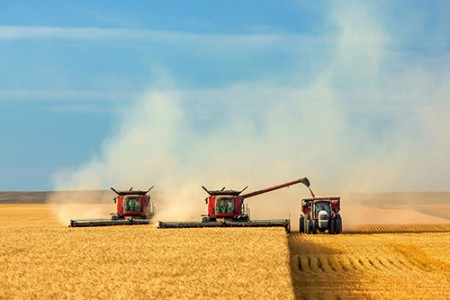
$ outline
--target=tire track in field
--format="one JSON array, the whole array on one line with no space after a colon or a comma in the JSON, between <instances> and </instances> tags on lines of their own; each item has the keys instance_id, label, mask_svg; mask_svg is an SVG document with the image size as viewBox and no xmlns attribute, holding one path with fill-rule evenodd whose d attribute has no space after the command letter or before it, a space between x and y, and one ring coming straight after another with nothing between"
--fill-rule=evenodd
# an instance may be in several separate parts
<instances>
[{"instance_id":1,"label":"tire track in field","mask_svg":"<svg viewBox=\"0 0 450 300\"><path fill-rule=\"evenodd\" d=\"M449 290L450 282L450 264L446 254L450 253L444 241L449 237L447 233L425 232L416 231L430 228L419 226L409 226L415 233L400 233L372 235L360 232L356 234L331 235L325 234L309 235L296 233L289 235L288 240L291 253L296 258L291 260L291 274L297 299L337 299L406 298L413 293L423 296L432 294L434 298L439 299ZM373 228L379 231L394 230L403 230L403 226L395 227L378 226ZM430 285L438 288L430 291Z\"/></svg>"},{"instance_id":2,"label":"tire track in field","mask_svg":"<svg viewBox=\"0 0 450 300\"><path fill-rule=\"evenodd\" d=\"M425 268L419 262L412 261L390 247L383 247L370 251L365 251L364 253L356 252L349 255L333 254L329 255L323 254L314 254L313 251L306 251L299 246L303 243L308 243L314 240L316 246L326 244L324 240L320 240L320 236L311 237L307 235L293 234L290 239L298 246L295 247L296 255L296 269L301 273L324 274L357 273L376 273L380 272L391 273L395 273L399 271L412 271L419 268Z\"/></svg>"},{"instance_id":3,"label":"tire track in field","mask_svg":"<svg viewBox=\"0 0 450 300\"><path fill-rule=\"evenodd\" d=\"M382 257L384 256L366 257L361 255L351 256L335 256L299 255L297 258L297 268L299 272L306 273L349 273L386 272L411 271L422 266L400 257Z\"/></svg>"}]
</instances>

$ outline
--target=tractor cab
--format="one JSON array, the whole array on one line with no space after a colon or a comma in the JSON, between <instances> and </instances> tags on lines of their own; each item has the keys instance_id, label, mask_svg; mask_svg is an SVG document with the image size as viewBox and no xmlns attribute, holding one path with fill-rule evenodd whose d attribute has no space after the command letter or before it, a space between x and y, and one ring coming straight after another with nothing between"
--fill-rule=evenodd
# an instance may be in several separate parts
<instances>
[{"instance_id":1,"label":"tractor cab","mask_svg":"<svg viewBox=\"0 0 450 300\"><path fill-rule=\"evenodd\" d=\"M320 201L313 202L312 213L313 211L313 218L317 220L317 228L320 230L324 230L328 228L329 226L329 220L332 216L331 211L331 203L328 201L324 202L319 200Z\"/></svg>"},{"instance_id":2,"label":"tractor cab","mask_svg":"<svg viewBox=\"0 0 450 300\"><path fill-rule=\"evenodd\" d=\"M312 209L314 213L314 217L318 217L321 213L323 215L326 213L327 216L331 216L331 211L332 211L331 207L331 203L328 201L316 201L318 202L313 202L313 207Z\"/></svg>"}]
</instances>

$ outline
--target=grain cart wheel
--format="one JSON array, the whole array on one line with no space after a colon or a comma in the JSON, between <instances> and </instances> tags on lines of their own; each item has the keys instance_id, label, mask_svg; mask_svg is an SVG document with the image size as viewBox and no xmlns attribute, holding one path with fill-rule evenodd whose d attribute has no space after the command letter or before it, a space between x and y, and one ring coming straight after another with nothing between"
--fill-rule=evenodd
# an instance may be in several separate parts
<instances>
[{"instance_id":1,"label":"grain cart wheel","mask_svg":"<svg viewBox=\"0 0 450 300\"><path fill-rule=\"evenodd\" d=\"M342 232L342 219L340 215L337 215L335 219L335 230L336 234L341 234Z\"/></svg>"},{"instance_id":2,"label":"grain cart wheel","mask_svg":"<svg viewBox=\"0 0 450 300\"><path fill-rule=\"evenodd\" d=\"M305 231L305 217L302 215L301 214L299 221L299 231L300 233L304 233Z\"/></svg>"},{"instance_id":3,"label":"grain cart wheel","mask_svg":"<svg viewBox=\"0 0 450 300\"><path fill-rule=\"evenodd\" d=\"M205 223L209 221L209 218L205 216L206 217L202 217L202 223Z\"/></svg>"},{"instance_id":4,"label":"grain cart wheel","mask_svg":"<svg viewBox=\"0 0 450 300\"><path fill-rule=\"evenodd\" d=\"M329 222L329 234L334 234L336 233L335 228L335 220L333 219L332 218Z\"/></svg>"}]
</instances>

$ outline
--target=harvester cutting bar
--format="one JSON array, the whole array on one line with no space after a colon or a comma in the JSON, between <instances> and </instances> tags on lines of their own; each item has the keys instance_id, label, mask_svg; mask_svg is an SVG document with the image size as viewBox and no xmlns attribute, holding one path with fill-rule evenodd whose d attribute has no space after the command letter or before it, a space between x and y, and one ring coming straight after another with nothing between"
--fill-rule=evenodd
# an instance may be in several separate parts
<instances>
[{"instance_id":1,"label":"harvester cutting bar","mask_svg":"<svg viewBox=\"0 0 450 300\"><path fill-rule=\"evenodd\" d=\"M207 222L165 222L159 221L159 228L163 229L170 228L187 228L220 227L279 227L284 227L287 232L290 233L290 220L286 219L279 219L277 220L261 220L241 222L237 221L229 221Z\"/></svg>"},{"instance_id":2,"label":"harvester cutting bar","mask_svg":"<svg viewBox=\"0 0 450 300\"><path fill-rule=\"evenodd\" d=\"M106 226L127 225L144 225L149 224L150 220L146 219L125 219L121 220L101 219L92 219L88 220L70 220L70 226L68 227L87 227Z\"/></svg>"}]
</instances>

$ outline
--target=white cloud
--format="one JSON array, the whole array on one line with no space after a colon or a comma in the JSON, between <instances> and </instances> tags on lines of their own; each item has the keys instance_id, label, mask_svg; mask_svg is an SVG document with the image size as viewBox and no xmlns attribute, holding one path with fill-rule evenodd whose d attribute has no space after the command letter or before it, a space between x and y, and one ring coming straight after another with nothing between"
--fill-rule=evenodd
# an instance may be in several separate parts
<instances>
[{"instance_id":1,"label":"white cloud","mask_svg":"<svg viewBox=\"0 0 450 300\"><path fill-rule=\"evenodd\" d=\"M193 46L188 43L207 43L213 45L219 43L222 45L237 46L245 44L249 45L258 46L278 45L282 47L285 42L301 44L315 40L320 43L324 43L325 40L315 38L313 39L309 36L301 34L273 31L268 30L264 32L234 33L226 33L218 34L212 33L190 32L163 30L119 28L79 27L24 26L12 26L0 25L0 40L37 39L59 39L92 41L117 40L129 41L130 40L143 42L152 41L188 45Z\"/></svg>"},{"instance_id":2,"label":"white cloud","mask_svg":"<svg viewBox=\"0 0 450 300\"><path fill-rule=\"evenodd\" d=\"M55 90L47 89L43 90L13 89L0 89L0 100L26 101L31 100L50 100L73 101L82 101L86 100L95 101L110 101L114 100L135 98L137 94L117 91L103 91L81 90Z\"/></svg>"}]
</instances>

